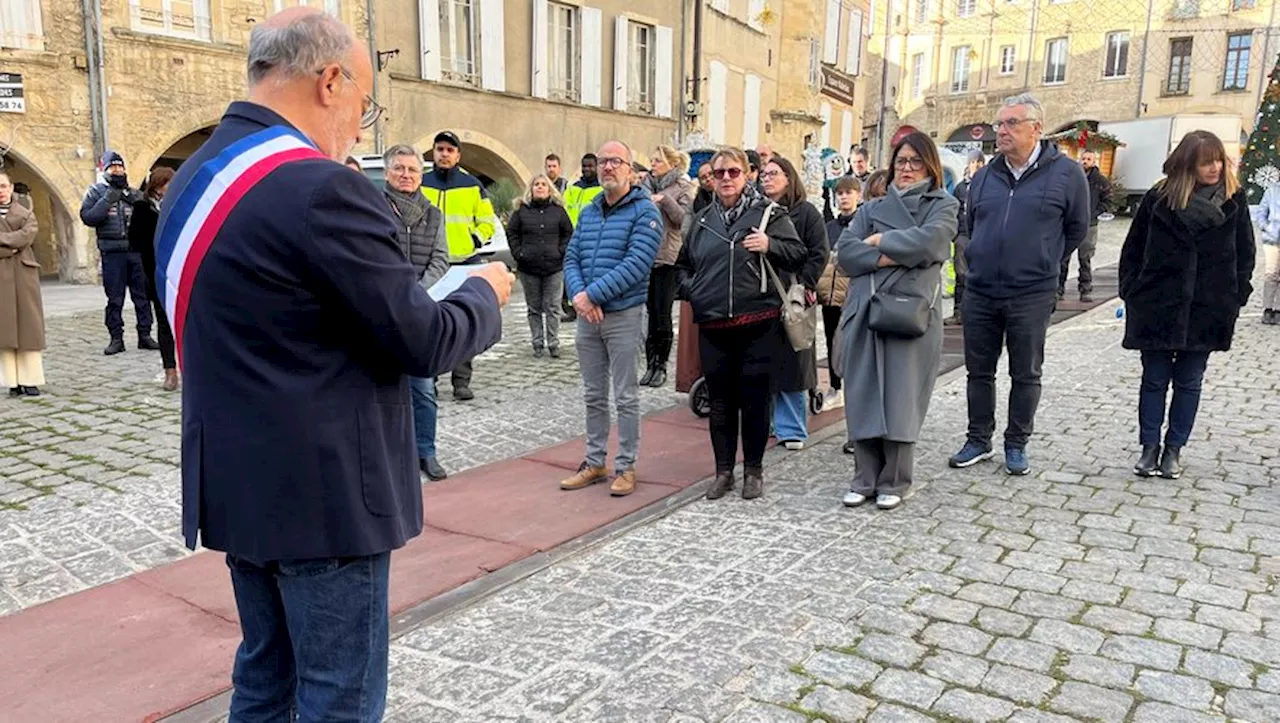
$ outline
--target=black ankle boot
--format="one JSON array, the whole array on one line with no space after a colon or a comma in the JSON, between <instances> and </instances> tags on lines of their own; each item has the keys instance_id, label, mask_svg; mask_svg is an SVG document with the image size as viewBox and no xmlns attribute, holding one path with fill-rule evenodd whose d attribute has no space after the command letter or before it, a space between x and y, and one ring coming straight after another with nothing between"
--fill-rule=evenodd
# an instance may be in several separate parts
<instances>
[{"instance_id":1,"label":"black ankle boot","mask_svg":"<svg viewBox=\"0 0 1280 723\"><path fill-rule=\"evenodd\" d=\"M1159 476L1166 479L1175 480L1181 476L1182 472L1182 467L1180 463L1180 447L1166 446L1160 459L1159 472Z\"/></svg>"},{"instance_id":2,"label":"black ankle boot","mask_svg":"<svg viewBox=\"0 0 1280 723\"><path fill-rule=\"evenodd\" d=\"M659 364L652 367L652 375L647 385L654 388L661 388L666 384L667 378L667 373L664 365Z\"/></svg>"},{"instance_id":3,"label":"black ankle boot","mask_svg":"<svg viewBox=\"0 0 1280 723\"><path fill-rule=\"evenodd\" d=\"M718 472L712 485L706 493L706 498L712 500L721 498L735 487L735 481L733 471L727 472Z\"/></svg>"},{"instance_id":4,"label":"black ankle boot","mask_svg":"<svg viewBox=\"0 0 1280 723\"><path fill-rule=\"evenodd\" d=\"M638 384L640 387L650 386L656 374L656 369L652 361L649 361L646 371L639 379Z\"/></svg>"},{"instance_id":5,"label":"black ankle boot","mask_svg":"<svg viewBox=\"0 0 1280 723\"><path fill-rule=\"evenodd\" d=\"M1134 473L1141 477L1150 477L1154 475L1160 466L1161 447L1158 445L1144 445L1140 457L1134 468Z\"/></svg>"}]
</instances>

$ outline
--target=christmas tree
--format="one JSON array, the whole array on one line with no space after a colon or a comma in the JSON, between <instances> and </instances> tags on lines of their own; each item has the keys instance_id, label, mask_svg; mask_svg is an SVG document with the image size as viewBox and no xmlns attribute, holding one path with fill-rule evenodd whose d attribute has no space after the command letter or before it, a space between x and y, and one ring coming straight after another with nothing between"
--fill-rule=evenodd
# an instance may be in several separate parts
<instances>
[{"instance_id":1,"label":"christmas tree","mask_svg":"<svg viewBox=\"0 0 1280 723\"><path fill-rule=\"evenodd\" d=\"M1280 183L1280 105L1280 57L1270 75L1253 129L1241 159L1240 178L1247 192L1248 204L1256 204L1260 202L1265 191L1272 184Z\"/></svg>"}]
</instances>

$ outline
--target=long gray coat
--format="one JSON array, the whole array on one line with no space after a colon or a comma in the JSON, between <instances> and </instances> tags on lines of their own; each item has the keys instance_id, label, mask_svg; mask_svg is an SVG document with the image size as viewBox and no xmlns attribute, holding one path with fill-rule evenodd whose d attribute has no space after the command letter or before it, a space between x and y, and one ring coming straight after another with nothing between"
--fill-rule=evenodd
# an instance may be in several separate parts
<instances>
[{"instance_id":1,"label":"long gray coat","mask_svg":"<svg viewBox=\"0 0 1280 723\"><path fill-rule=\"evenodd\" d=\"M839 325L847 424L849 440L883 439L907 443L916 443L933 393L942 344L941 304L934 304L928 331L917 339L885 338L867 328L873 277L878 291L899 266L877 267L882 253L908 269L895 275L891 289L940 299L941 269L956 233L958 202L943 190L928 191L919 197L919 207L913 215L895 188L886 196L863 205L839 239L838 263L851 279ZM878 233L882 234L879 248L865 244L862 240Z\"/></svg>"}]
</instances>

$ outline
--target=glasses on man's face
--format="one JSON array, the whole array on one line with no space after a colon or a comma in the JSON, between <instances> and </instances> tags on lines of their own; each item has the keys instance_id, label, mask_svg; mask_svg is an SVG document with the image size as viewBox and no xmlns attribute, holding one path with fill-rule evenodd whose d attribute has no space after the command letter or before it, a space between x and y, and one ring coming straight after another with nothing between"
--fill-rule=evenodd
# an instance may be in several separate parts
<instances>
[{"instance_id":1,"label":"glasses on man's face","mask_svg":"<svg viewBox=\"0 0 1280 723\"><path fill-rule=\"evenodd\" d=\"M740 177L743 172L741 168L733 167L728 168L722 168L713 170L712 173L713 177L720 180L727 179L736 179Z\"/></svg>"},{"instance_id":2,"label":"glasses on man's face","mask_svg":"<svg viewBox=\"0 0 1280 723\"><path fill-rule=\"evenodd\" d=\"M621 167L627 163L624 159L613 157L599 157L597 160L598 167L606 169L612 169Z\"/></svg>"},{"instance_id":3,"label":"glasses on man's face","mask_svg":"<svg viewBox=\"0 0 1280 723\"><path fill-rule=\"evenodd\" d=\"M1014 130L1019 125L1028 121L1030 119L1022 118L1008 118L1010 119L997 120L992 123L992 128L998 133L1002 128L1006 128L1010 131Z\"/></svg>"},{"instance_id":4,"label":"glasses on man's face","mask_svg":"<svg viewBox=\"0 0 1280 723\"><path fill-rule=\"evenodd\" d=\"M374 125L385 110L385 107L379 104L368 94L364 92L362 102L362 115L360 123L360 129L366 129ZM347 80L359 90L359 85L352 74L347 69L340 66L340 71L343 77ZM317 75L323 75L325 68L322 68L316 71Z\"/></svg>"},{"instance_id":5,"label":"glasses on man's face","mask_svg":"<svg viewBox=\"0 0 1280 723\"><path fill-rule=\"evenodd\" d=\"M894 168L900 170L921 170L926 166L922 157L911 157L899 156L894 161Z\"/></svg>"}]
</instances>

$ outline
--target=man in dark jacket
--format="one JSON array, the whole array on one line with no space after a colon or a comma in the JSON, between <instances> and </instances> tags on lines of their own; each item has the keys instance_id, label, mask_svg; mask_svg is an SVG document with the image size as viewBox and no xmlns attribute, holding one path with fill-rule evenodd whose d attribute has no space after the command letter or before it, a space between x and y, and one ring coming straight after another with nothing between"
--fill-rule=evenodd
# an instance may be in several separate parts
<instances>
[{"instance_id":1,"label":"man in dark jacket","mask_svg":"<svg viewBox=\"0 0 1280 723\"><path fill-rule=\"evenodd\" d=\"M631 150L621 141L609 141L596 154L603 192L583 211L567 247L564 268L565 283L578 315L576 340L586 408L586 457L576 474L560 483L563 490L577 490L608 479L606 459L610 428L609 393L611 385L618 416L618 449L615 460L616 476L609 489L613 496L626 496L635 491L640 425L637 366L650 273L656 258L664 227L662 217L646 190L635 185Z\"/></svg>"},{"instance_id":2,"label":"man in dark jacket","mask_svg":"<svg viewBox=\"0 0 1280 723\"><path fill-rule=\"evenodd\" d=\"M1097 166L1097 152L1088 150L1081 153L1080 163L1088 182L1090 202L1088 231L1077 252L1079 263L1078 288L1080 301L1086 303L1092 302L1093 276L1092 260L1096 250L1098 217L1109 205L1111 194L1111 184ZM1070 267L1070 254L1062 262L1056 298L1061 299L1065 296L1065 287Z\"/></svg>"},{"instance_id":3,"label":"man in dark jacket","mask_svg":"<svg viewBox=\"0 0 1280 723\"><path fill-rule=\"evenodd\" d=\"M431 377L490 347L500 336L501 312L514 278L499 264L482 266L443 302L432 301L397 242L397 221L382 192L340 161L382 110L368 95L374 79L368 51L338 20L310 8L292 8L254 26L248 45L249 101L233 103L207 142L184 163L165 196L158 234L158 284L174 327L184 375L182 415L183 531L187 545L225 551L243 635L232 676L231 721L287 720L296 710L313 720L378 721L384 713L388 662L388 577L390 553L423 529L421 481L415 463L407 376ZM210 215L211 203L228 211Z\"/></svg>"},{"instance_id":4,"label":"man in dark jacket","mask_svg":"<svg viewBox=\"0 0 1280 723\"><path fill-rule=\"evenodd\" d=\"M986 165L985 155L980 149L970 151L964 179L957 183L951 194L960 202L957 235L953 245L953 267L955 278L955 284L953 298L953 314L943 322L947 325L960 325L962 321L962 310L967 264L965 253L969 240L966 207L971 183L975 174Z\"/></svg>"},{"instance_id":5,"label":"man in dark jacket","mask_svg":"<svg viewBox=\"0 0 1280 723\"><path fill-rule=\"evenodd\" d=\"M1026 450L1041 392L1041 376L1046 330L1055 305L1059 270L1063 259L1078 247L1088 231L1089 197L1084 175L1077 164L1059 151L1055 143L1042 141L1043 108L1030 94L1007 98L996 122L999 157L975 175L967 194L966 212L969 235L963 317L969 423L968 438L962 449L949 461L952 467L967 467L993 457L992 442L995 426L995 371L1007 342L1011 382L1005 443L1006 472L1021 476L1029 472Z\"/></svg>"},{"instance_id":6,"label":"man in dark jacket","mask_svg":"<svg viewBox=\"0 0 1280 723\"><path fill-rule=\"evenodd\" d=\"M146 280L141 255L130 248L129 229L133 205L144 199L140 193L130 188L123 158L114 151L107 151L102 158L103 179L89 188L82 202L80 217L83 223L95 229L97 247L101 256L103 285L107 298L105 321L111 341L103 353L111 356L125 351L122 311L127 288L135 309L139 349L158 350L160 345L150 336L153 318L146 290Z\"/></svg>"}]
</instances>

